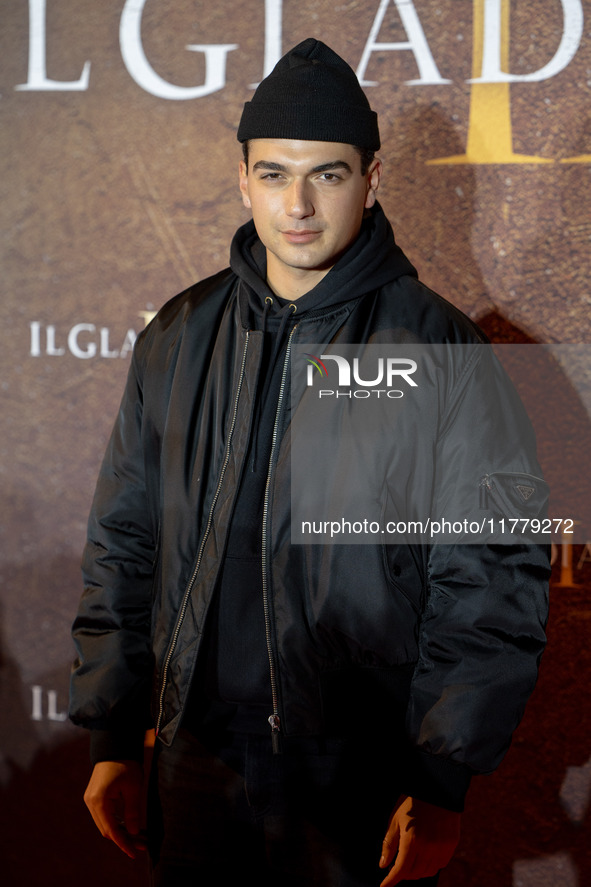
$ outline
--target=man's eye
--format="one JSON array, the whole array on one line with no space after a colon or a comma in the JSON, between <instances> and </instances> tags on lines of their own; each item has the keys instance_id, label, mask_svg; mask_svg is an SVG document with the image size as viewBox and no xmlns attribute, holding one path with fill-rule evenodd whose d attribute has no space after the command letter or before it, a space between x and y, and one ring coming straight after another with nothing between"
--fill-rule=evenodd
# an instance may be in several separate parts
<instances>
[{"instance_id":1,"label":"man's eye","mask_svg":"<svg viewBox=\"0 0 591 887\"><path fill-rule=\"evenodd\" d=\"M321 175L321 180L329 183L339 181L340 177L334 173L326 172Z\"/></svg>"}]
</instances>

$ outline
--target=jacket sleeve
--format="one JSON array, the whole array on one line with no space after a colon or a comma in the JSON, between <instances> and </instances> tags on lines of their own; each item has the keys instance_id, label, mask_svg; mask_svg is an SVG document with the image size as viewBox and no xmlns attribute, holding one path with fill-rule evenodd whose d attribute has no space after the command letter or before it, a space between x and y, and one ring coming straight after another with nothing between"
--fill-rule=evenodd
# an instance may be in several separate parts
<instances>
[{"instance_id":1,"label":"jacket sleeve","mask_svg":"<svg viewBox=\"0 0 591 887\"><path fill-rule=\"evenodd\" d=\"M156 542L146 492L142 438L143 394L140 367L136 346L121 406L100 471L88 526L88 537L83 558L84 591L73 627L73 637L77 652L71 679L70 716L74 723L96 730L106 753L98 757L140 757L143 733L149 725L149 697L152 668L150 641L151 593Z\"/></svg>"},{"instance_id":2,"label":"jacket sleeve","mask_svg":"<svg viewBox=\"0 0 591 887\"><path fill-rule=\"evenodd\" d=\"M410 777L416 795L459 811L472 773L493 771L504 756L536 681L538 665L544 648L548 601L549 545L524 541L516 534L503 545L494 537L487 540L463 538L460 544L434 544L427 551L427 596L420 628L418 661L412 681L406 728L417 752ZM441 518L447 514L480 520L542 517L547 503L547 489L536 460L534 434L520 400L488 346L479 345L443 414L438 443L438 479L432 516ZM495 503L478 496L483 476L493 478L503 495ZM509 515L496 507L501 500Z\"/></svg>"}]
</instances>

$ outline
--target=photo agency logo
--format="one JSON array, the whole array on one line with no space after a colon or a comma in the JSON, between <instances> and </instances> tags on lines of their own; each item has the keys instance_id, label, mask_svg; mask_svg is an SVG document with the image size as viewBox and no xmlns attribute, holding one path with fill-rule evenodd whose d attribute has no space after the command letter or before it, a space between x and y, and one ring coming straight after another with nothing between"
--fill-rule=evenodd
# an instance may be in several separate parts
<instances>
[{"instance_id":1,"label":"photo agency logo","mask_svg":"<svg viewBox=\"0 0 591 887\"><path fill-rule=\"evenodd\" d=\"M305 351L303 356L307 364L306 384L308 388L315 388L319 399L327 398L372 399L401 399L409 388L418 388L418 383L411 377L417 372L417 361L407 357L375 356L375 350L366 347L362 356L350 357L333 353L316 355Z\"/></svg>"}]
</instances>

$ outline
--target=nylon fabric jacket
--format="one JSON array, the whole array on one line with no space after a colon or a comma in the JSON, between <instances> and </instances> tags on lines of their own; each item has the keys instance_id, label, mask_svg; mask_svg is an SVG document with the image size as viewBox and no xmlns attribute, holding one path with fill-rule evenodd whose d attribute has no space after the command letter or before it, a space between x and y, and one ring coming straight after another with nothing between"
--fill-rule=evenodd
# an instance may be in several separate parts
<instances>
[{"instance_id":1,"label":"nylon fabric jacket","mask_svg":"<svg viewBox=\"0 0 591 887\"><path fill-rule=\"evenodd\" d=\"M276 442L271 454L263 528L263 563L275 724L285 736L346 734L349 730L382 730L404 738L409 793L460 810L470 774L493 770L504 755L534 685L544 642L549 569L546 545L292 545L290 533L289 360L298 343L448 343L470 345L483 342L478 330L462 313L428 289L406 268L391 281L294 318L285 363L285 391L277 407ZM244 307L244 281L229 269L193 286L165 305L137 341L119 415L101 468L91 514L83 566L85 589L73 630L78 656L73 670L70 715L75 722L97 730L136 731L155 724L160 741L170 745L181 722L214 593L253 420L264 332L250 328ZM485 378L491 391L488 359L460 349L434 391L436 409L416 445L394 450L391 478L414 478L420 496L428 497L428 477L436 448L446 449L465 482L476 486L483 475L526 477L544 494L532 436L523 441L523 413L518 399L484 404L481 395ZM504 435L491 433L502 421Z\"/></svg>"}]
</instances>

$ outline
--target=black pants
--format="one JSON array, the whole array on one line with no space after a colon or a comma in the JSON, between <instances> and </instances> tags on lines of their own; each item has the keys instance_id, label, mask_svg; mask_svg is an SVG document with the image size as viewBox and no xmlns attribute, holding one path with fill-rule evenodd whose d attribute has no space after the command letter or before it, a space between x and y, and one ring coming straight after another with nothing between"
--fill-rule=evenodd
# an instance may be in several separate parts
<instances>
[{"instance_id":1,"label":"black pants","mask_svg":"<svg viewBox=\"0 0 591 887\"><path fill-rule=\"evenodd\" d=\"M386 873L378 867L383 836L398 793L384 773L390 772L384 757L362 740L304 740L284 742L282 755L272 754L270 736L228 734L214 743L181 729L172 748L156 748L149 804L149 839L154 887L233 887L251 882L260 887L369 887L378 886ZM436 885L437 877L404 884Z\"/></svg>"}]
</instances>

